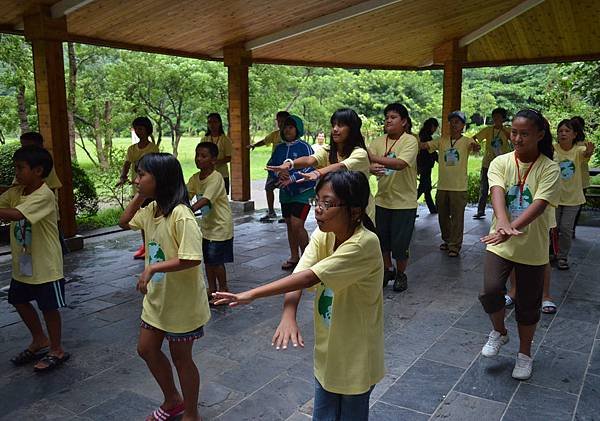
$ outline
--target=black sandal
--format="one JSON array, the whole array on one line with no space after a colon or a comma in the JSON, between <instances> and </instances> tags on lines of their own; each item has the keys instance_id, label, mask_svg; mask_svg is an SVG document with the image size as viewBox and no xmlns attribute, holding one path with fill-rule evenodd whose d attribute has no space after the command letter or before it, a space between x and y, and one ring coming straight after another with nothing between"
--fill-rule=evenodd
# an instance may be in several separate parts
<instances>
[{"instance_id":1,"label":"black sandal","mask_svg":"<svg viewBox=\"0 0 600 421\"><path fill-rule=\"evenodd\" d=\"M28 349L24 350L14 357L9 360L17 366L25 365L26 364L37 361L43 358L48 352L47 348L43 348L35 352L33 352Z\"/></svg>"},{"instance_id":2,"label":"black sandal","mask_svg":"<svg viewBox=\"0 0 600 421\"><path fill-rule=\"evenodd\" d=\"M60 366L70 358L70 353L65 352L62 358L52 355L47 355L42 358L39 362L45 363L46 367L42 368L34 367L34 372L45 372L50 371Z\"/></svg>"}]
</instances>

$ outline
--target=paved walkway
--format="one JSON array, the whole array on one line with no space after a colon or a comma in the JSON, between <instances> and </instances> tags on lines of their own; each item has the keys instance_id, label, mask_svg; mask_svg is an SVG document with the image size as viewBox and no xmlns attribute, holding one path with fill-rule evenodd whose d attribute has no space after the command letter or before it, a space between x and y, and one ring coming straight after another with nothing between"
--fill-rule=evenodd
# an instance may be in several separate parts
<instances>
[{"instance_id":1,"label":"paved walkway","mask_svg":"<svg viewBox=\"0 0 600 421\"><path fill-rule=\"evenodd\" d=\"M573 249L572 270L565 272L552 271L552 290L559 308L557 316L543 316L535 340L535 371L529 382L517 382L510 377L518 342L513 313L507 316L512 339L497 358L482 359L480 350L491 327L476 298L482 281L482 246L478 240L488 229L488 221L472 221L473 209L467 209L464 253L455 260L438 251L439 238L437 220L421 208L413 243L408 292L400 294L385 289L386 376L372 394L371 420L587 420L600 419L600 338L597 333L600 319L600 229L579 227ZM135 354L142 297L134 290L135 276L143 265L130 259L139 241L138 233L124 233L86 242L86 249L66 256L65 264L69 307L63 311L65 346L73 356L61 370L43 375L33 374L31 367L14 368L7 359L27 344L27 331L5 299L0 297L0 419L13 420L140 420L161 401L161 394L141 359ZM195 345L195 358L202 374L201 413L205 420L309 420L313 390L312 363L312 303L309 296L304 298L298 315L307 347L276 352L269 343L280 316L282 300L276 296L242 308L213 310L205 337ZM281 276L280 263L288 255L284 225L280 224L244 223L235 227L235 264L228 267L231 289L245 289ZM9 283L9 264L0 262L0 286Z\"/></svg>"}]
</instances>

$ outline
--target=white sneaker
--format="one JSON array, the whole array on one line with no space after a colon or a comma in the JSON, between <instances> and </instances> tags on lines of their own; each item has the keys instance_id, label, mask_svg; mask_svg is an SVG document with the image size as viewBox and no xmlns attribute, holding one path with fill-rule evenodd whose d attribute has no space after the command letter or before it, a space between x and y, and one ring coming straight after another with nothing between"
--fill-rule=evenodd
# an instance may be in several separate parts
<instances>
[{"instance_id":1,"label":"white sneaker","mask_svg":"<svg viewBox=\"0 0 600 421\"><path fill-rule=\"evenodd\" d=\"M532 374L533 358L521 353L518 353L516 360L515 366L512 373L512 378L519 380L526 380L530 378Z\"/></svg>"},{"instance_id":2,"label":"white sneaker","mask_svg":"<svg viewBox=\"0 0 600 421\"><path fill-rule=\"evenodd\" d=\"M492 330L489 335L488 340L482 349L482 355L485 357L492 357L498 355L501 346L505 345L509 340L508 334L502 336L499 331Z\"/></svg>"}]
</instances>

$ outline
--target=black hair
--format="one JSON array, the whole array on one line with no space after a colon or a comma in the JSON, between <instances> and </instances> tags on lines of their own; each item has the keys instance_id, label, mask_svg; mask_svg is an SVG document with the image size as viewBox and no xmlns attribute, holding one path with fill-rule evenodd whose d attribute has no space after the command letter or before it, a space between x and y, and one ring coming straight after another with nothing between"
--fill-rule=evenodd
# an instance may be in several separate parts
<instances>
[{"instance_id":1,"label":"black hair","mask_svg":"<svg viewBox=\"0 0 600 421\"><path fill-rule=\"evenodd\" d=\"M277 111L276 117L277 119L282 118L288 118L290 115L291 114L287 111L279 111L278 113Z\"/></svg>"},{"instance_id":2,"label":"black hair","mask_svg":"<svg viewBox=\"0 0 600 421\"><path fill-rule=\"evenodd\" d=\"M53 160L51 154L45 149L39 146L33 145L21 147L14 152L13 157L13 163L18 161L27 163L30 168L33 169L37 167L42 167L42 178L48 177L53 167Z\"/></svg>"},{"instance_id":3,"label":"black hair","mask_svg":"<svg viewBox=\"0 0 600 421\"><path fill-rule=\"evenodd\" d=\"M552 136L549 123L545 117L539 111L532 109L522 109L513 117L513 121L518 117L525 118L533 122L533 123L540 131L544 131L544 136L538 143L538 150L552 161L554 152L552 142Z\"/></svg>"},{"instance_id":4,"label":"black hair","mask_svg":"<svg viewBox=\"0 0 600 421\"><path fill-rule=\"evenodd\" d=\"M500 114L504 122L505 120L506 122L508 115L508 113L506 109L501 107L497 107L499 108L495 108L492 112L492 117L496 114Z\"/></svg>"},{"instance_id":5,"label":"black hair","mask_svg":"<svg viewBox=\"0 0 600 421\"><path fill-rule=\"evenodd\" d=\"M149 118L144 116L140 116L140 117L135 118L132 123L132 127L139 126L145 127L148 135L152 135L153 131L153 127L151 122Z\"/></svg>"},{"instance_id":6,"label":"black hair","mask_svg":"<svg viewBox=\"0 0 600 421\"><path fill-rule=\"evenodd\" d=\"M337 124L347 126L350 128L350 132L347 141L345 142L341 151L337 150L337 144L333 141L333 137L330 135L330 142L329 163L333 164L338 162L338 152L340 156L346 158L350 156L352 152L357 146L367 150L364 138L361 132L362 121L356 112L349 108L341 108L334 112L330 119L331 126L337 123Z\"/></svg>"},{"instance_id":7,"label":"black hair","mask_svg":"<svg viewBox=\"0 0 600 421\"><path fill-rule=\"evenodd\" d=\"M43 147L44 140L42 135L38 132L29 131L31 132L26 132L21 135L20 138L21 141L28 141L33 142L39 147Z\"/></svg>"},{"instance_id":8,"label":"black hair","mask_svg":"<svg viewBox=\"0 0 600 421\"><path fill-rule=\"evenodd\" d=\"M577 142L578 128L579 127L577 123L572 119L562 119L557 126L557 132L560 128L560 127L564 125L575 133L575 136L572 142L572 146L573 145ZM557 141L558 143L558 138Z\"/></svg>"},{"instance_id":9,"label":"black hair","mask_svg":"<svg viewBox=\"0 0 600 421\"><path fill-rule=\"evenodd\" d=\"M207 149L212 158L216 159L218 156L219 150L217 145L211 142L200 142L196 147L196 151L201 148Z\"/></svg>"},{"instance_id":10,"label":"black hair","mask_svg":"<svg viewBox=\"0 0 600 421\"><path fill-rule=\"evenodd\" d=\"M388 112L393 111L397 113L402 118L406 119L406 123L404 127L404 131L411 134L412 126L412 121L409 115L408 109L402 104L395 102L397 103L392 103L387 105L383 111L384 117L387 116Z\"/></svg>"},{"instance_id":11,"label":"black hair","mask_svg":"<svg viewBox=\"0 0 600 421\"><path fill-rule=\"evenodd\" d=\"M211 133L210 128L207 124L206 136L214 136L212 137L223 135L224 133L222 119L219 113L213 112L215 113L210 113L207 117L207 121L211 118L215 118L218 120L219 124L219 132L220 133L216 134Z\"/></svg>"},{"instance_id":12,"label":"black hair","mask_svg":"<svg viewBox=\"0 0 600 421\"><path fill-rule=\"evenodd\" d=\"M285 120L280 129L280 137L285 140L284 130L286 126L292 126L296 128L296 138L298 138L299 131L298 130L297 123L295 119L288 115Z\"/></svg>"},{"instance_id":13,"label":"black hair","mask_svg":"<svg viewBox=\"0 0 600 421\"><path fill-rule=\"evenodd\" d=\"M426 120L423 124L419 132L419 140L422 142L427 142L432 140L432 136L433 128L439 128L439 123L437 119L432 117Z\"/></svg>"},{"instance_id":14,"label":"black hair","mask_svg":"<svg viewBox=\"0 0 600 421\"><path fill-rule=\"evenodd\" d=\"M337 171L328 173L321 178L316 187L316 194L327 183L331 183L331 187L335 194L341 201L352 224L349 229L352 233L361 222L370 231L375 232L375 226L366 212L369 200L370 192L369 182L364 174L358 171ZM361 216L359 221L352 221L352 208L360 208Z\"/></svg>"},{"instance_id":15,"label":"black hair","mask_svg":"<svg viewBox=\"0 0 600 421\"><path fill-rule=\"evenodd\" d=\"M575 141L577 142L581 142L585 140L585 120L580 116L575 116L570 119L575 123L576 132L576 136Z\"/></svg>"},{"instance_id":16,"label":"black hair","mask_svg":"<svg viewBox=\"0 0 600 421\"><path fill-rule=\"evenodd\" d=\"M157 203L164 217L168 217L175 207L181 204L191 208L188 196L188 191L184 180L181 166L178 160L172 154L166 153L150 153L143 156L139 162L138 168L149 173L154 177L156 184L155 194L154 199Z\"/></svg>"}]
</instances>

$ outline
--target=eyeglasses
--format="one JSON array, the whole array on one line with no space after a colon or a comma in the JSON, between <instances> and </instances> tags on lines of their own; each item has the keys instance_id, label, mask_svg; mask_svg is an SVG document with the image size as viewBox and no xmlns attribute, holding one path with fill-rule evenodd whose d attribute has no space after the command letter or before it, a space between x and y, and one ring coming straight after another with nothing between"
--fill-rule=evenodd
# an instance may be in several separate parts
<instances>
[{"instance_id":1,"label":"eyeglasses","mask_svg":"<svg viewBox=\"0 0 600 421\"><path fill-rule=\"evenodd\" d=\"M313 207L318 208L323 211L327 211L330 208L341 207L346 205L342 204L334 204L330 202L326 201L320 201L313 197L309 200L309 204Z\"/></svg>"}]
</instances>

